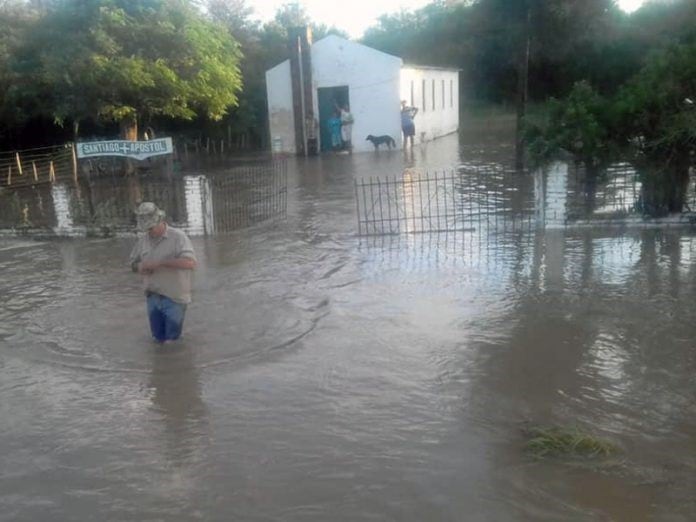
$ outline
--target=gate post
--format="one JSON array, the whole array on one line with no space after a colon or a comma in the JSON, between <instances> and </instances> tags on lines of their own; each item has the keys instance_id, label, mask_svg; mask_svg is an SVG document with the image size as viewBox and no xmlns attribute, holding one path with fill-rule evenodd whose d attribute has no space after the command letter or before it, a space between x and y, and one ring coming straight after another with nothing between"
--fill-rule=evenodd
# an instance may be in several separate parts
<instances>
[{"instance_id":1,"label":"gate post","mask_svg":"<svg viewBox=\"0 0 696 522\"><path fill-rule=\"evenodd\" d=\"M545 177L545 169L541 168L536 168L533 174L534 178L534 199L535 221L536 227L540 229L544 229L546 220L545 215L546 204L545 206L546 197L545 194L546 190Z\"/></svg>"},{"instance_id":2,"label":"gate post","mask_svg":"<svg viewBox=\"0 0 696 522\"><path fill-rule=\"evenodd\" d=\"M536 223L539 228L561 228L565 226L567 221L568 181L568 163L561 161L553 161L548 167L537 169L534 173L535 211Z\"/></svg>"}]
</instances>

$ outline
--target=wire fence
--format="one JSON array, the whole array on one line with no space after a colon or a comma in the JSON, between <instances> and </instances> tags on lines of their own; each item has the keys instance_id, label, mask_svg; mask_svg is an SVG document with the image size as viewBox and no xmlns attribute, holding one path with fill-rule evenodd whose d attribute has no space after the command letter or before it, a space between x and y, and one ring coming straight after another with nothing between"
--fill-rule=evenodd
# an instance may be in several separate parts
<instances>
[{"instance_id":1,"label":"wire fence","mask_svg":"<svg viewBox=\"0 0 696 522\"><path fill-rule=\"evenodd\" d=\"M191 173L173 177L153 174L124 176L79 177L78 182L73 181L21 187L11 191L0 192L0 230L4 235L30 233L34 231L57 235L73 236L92 235L103 236L132 232L135 226L134 209L140 201L152 201L166 211L168 221L187 230L191 235L203 235L229 232L285 216L287 211L287 167L285 161L271 161L257 164L231 167L207 174Z\"/></svg>"},{"instance_id":2,"label":"wire fence","mask_svg":"<svg viewBox=\"0 0 696 522\"><path fill-rule=\"evenodd\" d=\"M287 209L287 163L283 161L272 161L265 165L233 167L226 176L217 176L209 178L211 210L208 214L213 217L213 226L211 231L224 231L240 229L264 222L274 217L286 215Z\"/></svg>"},{"instance_id":3,"label":"wire fence","mask_svg":"<svg viewBox=\"0 0 696 522\"><path fill-rule=\"evenodd\" d=\"M56 146L0 152L0 186L16 188L44 183L49 183L59 180L74 178L77 174L77 164L73 149L70 144Z\"/></svg>"}]
</instances>

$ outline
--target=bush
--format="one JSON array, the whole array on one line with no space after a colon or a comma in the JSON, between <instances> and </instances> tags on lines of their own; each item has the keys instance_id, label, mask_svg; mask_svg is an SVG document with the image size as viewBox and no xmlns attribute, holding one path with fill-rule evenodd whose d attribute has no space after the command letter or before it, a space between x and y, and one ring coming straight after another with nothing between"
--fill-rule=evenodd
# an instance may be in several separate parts
<instances>
[{"instance_id":1,"label":"bush","mask_svg":"<svg viewBox=\"0 0 696 522\"><path fill-rule=\"evenodd\" d=\"M590 168L595 168L607 161L613 148L608 132L608 123L605 117L608 102L600 96L587 82L583 81L575 84L568 97L562 100L552 99L547 103L547 115L540 123L530 124L524 130L531 162L537 165L548 161L560 153L567 152Z\"/></svg>"}]
</instances>

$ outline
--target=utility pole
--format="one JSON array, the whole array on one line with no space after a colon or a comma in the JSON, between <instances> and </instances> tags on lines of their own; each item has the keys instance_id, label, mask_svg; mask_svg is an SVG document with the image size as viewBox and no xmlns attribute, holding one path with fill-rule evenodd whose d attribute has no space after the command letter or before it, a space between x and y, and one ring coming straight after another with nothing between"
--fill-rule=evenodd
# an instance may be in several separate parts
<instances>
[{"instance_id":1,"label":"utility pole","mask_svg":"<svg viewBox=\"0 0 696 522\"><path fill-rule=\"evenodd\" d=\"M528 98L528 78L530 51L530 39L531 9L527 3L526 12L522 34L519 58L517 67L518 73L517 100L516 107L516 132L515 155L515 167L518 172L524 171L525 166L525 143L523 135L523 129L526 112L526 106Z\"/></svg>"}]
</instances>

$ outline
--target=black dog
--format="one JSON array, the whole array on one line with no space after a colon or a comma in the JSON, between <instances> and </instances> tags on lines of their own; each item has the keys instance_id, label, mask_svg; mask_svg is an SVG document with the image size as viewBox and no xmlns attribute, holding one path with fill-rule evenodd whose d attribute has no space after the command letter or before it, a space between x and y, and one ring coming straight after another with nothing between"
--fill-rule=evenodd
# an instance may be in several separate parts
<instances>
[{"instance_id":1,"label":"black dog","mask_svg":"<svg viewBox=\"0 0 696 522\"><path fill-rule=\"evenodd\" d=\"M368 135L365 141L369 141L375 146L375 150L379 150L379 146L384 144L388 146L389 149L397 147L393 138L387 135L378 136Z\"/></svg>"}]
</instances>

